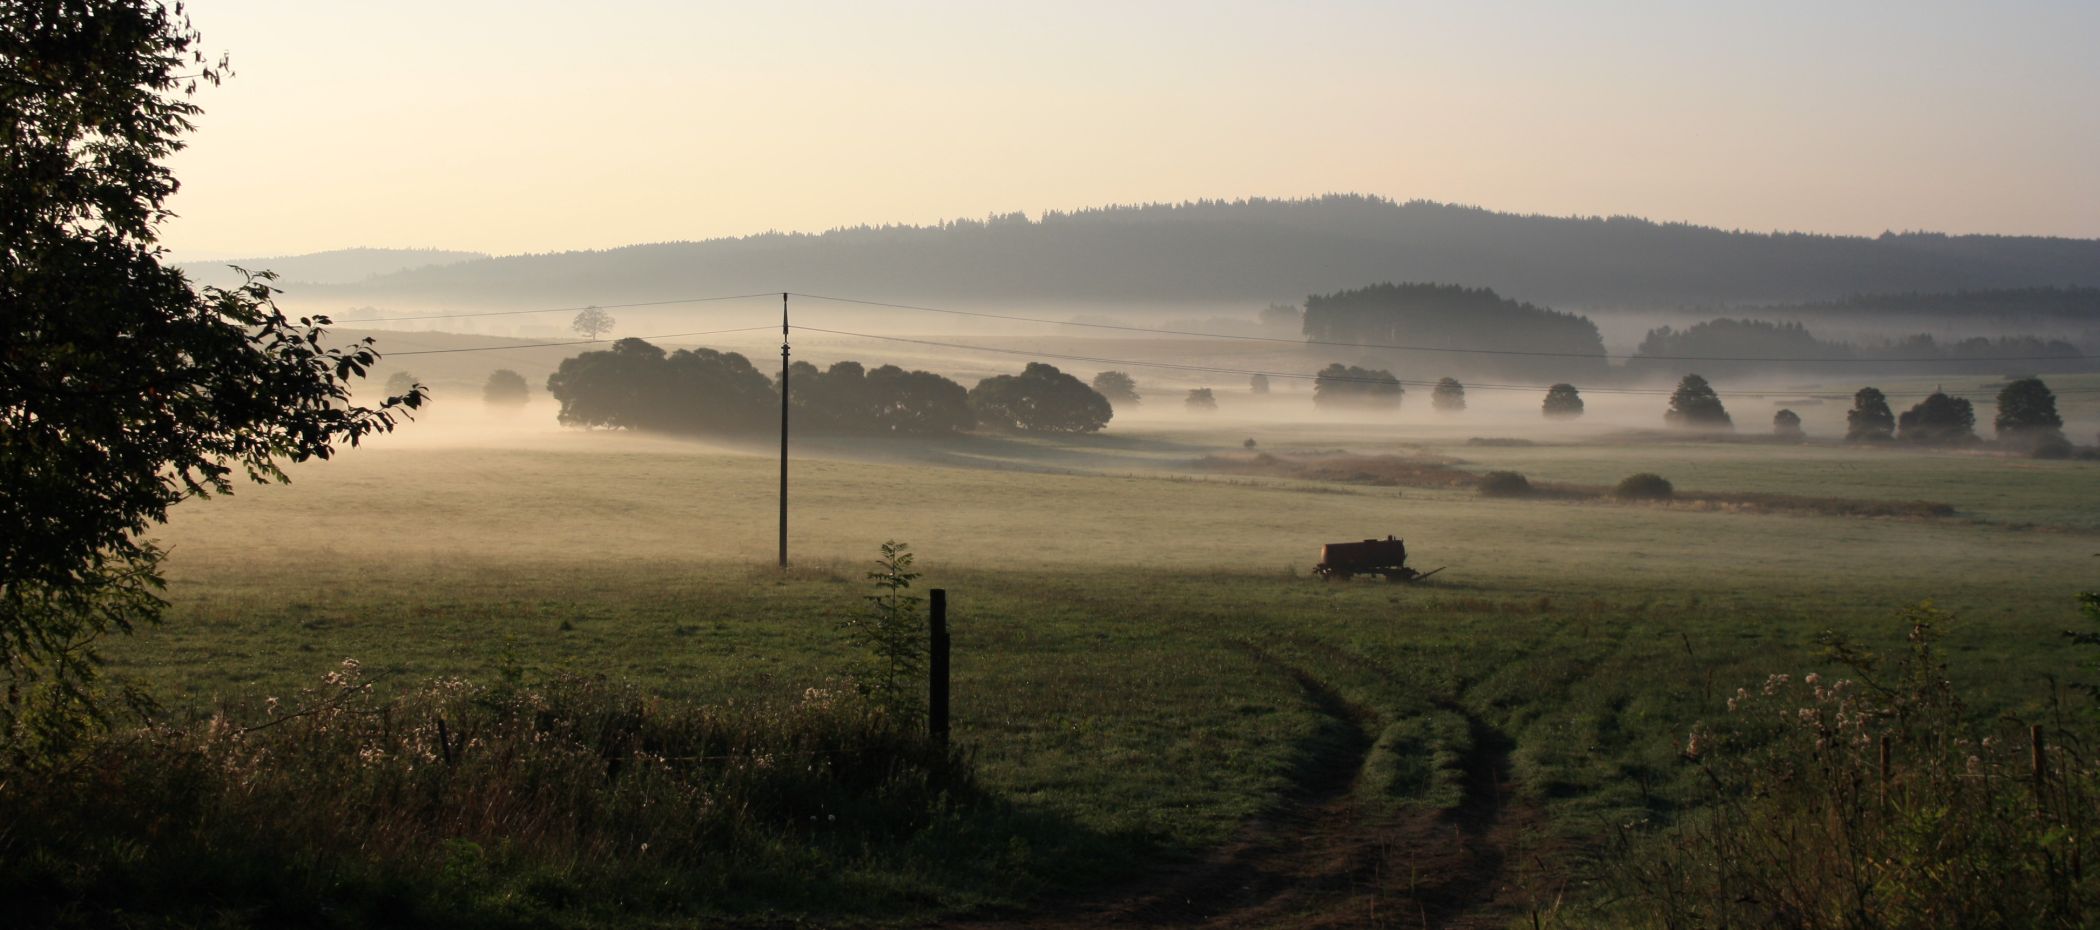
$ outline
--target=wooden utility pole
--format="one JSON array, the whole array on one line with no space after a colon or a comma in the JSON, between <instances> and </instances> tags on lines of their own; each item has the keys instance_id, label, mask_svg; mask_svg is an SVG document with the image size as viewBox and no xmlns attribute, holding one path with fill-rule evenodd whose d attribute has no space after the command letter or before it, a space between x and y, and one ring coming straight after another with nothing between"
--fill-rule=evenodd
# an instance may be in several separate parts
<instances>
[{"instance_id":1,"label":"wooden utility pole","mask_svg":"<svg viewBox=\"0 0 2100 930\"><path fill-rule=\"evenodd\" d=\"M781 397L779 516L779 532L778 565L784 571L788 565L788 465L790 349L789 345L788 292L782 292L782 366L780 383Z\"/></svg>"},{"instance_id":2,"label":"wooden utility pole","mask_svg":"<svg viewBox=\"0 0 2100 930\"><path fill-rule=\"evenodd\" d=\"M930 736L944 748L948 743L950 724L950 640L947 622L947 602L945 589L936 588L929 591L930 612L929 661L928 665L929 683L928 728Z\"/></svg>"}]
</instances>

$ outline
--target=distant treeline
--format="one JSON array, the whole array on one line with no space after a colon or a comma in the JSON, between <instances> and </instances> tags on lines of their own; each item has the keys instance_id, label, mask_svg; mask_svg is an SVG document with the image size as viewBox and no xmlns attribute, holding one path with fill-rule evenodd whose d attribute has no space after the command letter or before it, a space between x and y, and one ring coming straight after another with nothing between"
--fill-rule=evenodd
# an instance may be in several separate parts
<instances>
[{"instance_id":1,"label":"distant treeline","mask_svg":"<svg viewBox=\"0 0 2100 930\"><path fill-rule=\"evenodd\" d=\"M1601 336L1595 324L1585 317L1503 298L1490 289L1438 284L1410 283L1380 285L1307 298L1302 329L1308 339L1380 345L1420 346L1481 352L1547 353L1543 355L1469 354L1463 358L1464 368L1481 372L1539 374L1572 378L1598 375L1608 368ZM1371 350L1382 356L1391 356L1393 350ZM1407 354L1410 359L1438 356Z\"/></svg>"},{"instance_id":2,"label":"distant treeline","mask_svg":"<svg viewBox=\"0 0 2100 930\"><path fill-rule=\"evenodd\" d=\"M2100 328L2100 287L2035 287L2000 289L1861 294L1830 300L1804 303L1749 305L1714 310L1756 318L1800 320L1845 318L1942 317L1968 322L1994 323L2043 322Z\"/></svg>"},{"instance_id":3,"label":"distant treeline","mask_svg":"<svg viewBox=\"0 0 2100 930\"><path fill-rule=\"evenodd\" d=\"M1825 299L1845 294L2024 287L2040 284L2100 286L2100 241L2028 237L1885 234L1876 238L1734 231L1632 218L1526 216L1423 201L1399 203L1377 197L1337 195L1303 200L1212 200L1044 213L1038 220L1013 214L927 226L864 226L814 234L765 234L740 238L627 246L612 250L503 257L411 270L351 285L305 289L297 296L361 304L387 300L602 303L683 295L800 291L911 301L1236 302L1252 307L1374 281L1433 280L1496 288L1538 302L1664 309L1696 304Z\"/></svg>"},{"instance_id":4,"label":"distant treeline","mask_svg":"<svg viewBox=\"0 0 2100 930\"><path fill-rule=\"evenodd\" d=\"M870 369L855 361L841 361L821 370L805 361L791 364L788 380L789 407L797 429L820 433L919 435L951 434L979 427L1046 432L1088 432L1104 428L1114 413L1109 401L1087 385L1049 365L1030 363L1021 374L988 377L971 389L938 374L885 365ZM669 352L636 338L618 340L610 348L565 359L546 385L560 405L558 420L565 425L620 428L689 435L736 436L765 434L778 426L780 391L778 380L756 369L744 355L698 347Z\"/></svg>"},{"instance_id":5,"label":"distant treeline","mask_svg":"<svg viewBox=\"0 0 2100 930\"><path fill-rule=\"evenodd\" d=\"M2071 342L2032 336L1979 337L1944 343L1925 333L1872 345L1821 340L1801 323L1738 319L1714 319L1682 329L1665 326L1649 331L1635 355L1672 357L1652 360L1635 357L1628 366L1652 370L1684 367L1684 358L1715 359L1755 358L1800 360L1793 362L1699 361L1703 371L1742 374L1785 372L1833 372L1843 369L1835 362L1854 361L1874 364L1879 372L1899 372L1907 370L1897 359L1917 359L1932 372L1954 374L1991 374L2089 371L2099 367Z\"/></svg>"}]
</instances>

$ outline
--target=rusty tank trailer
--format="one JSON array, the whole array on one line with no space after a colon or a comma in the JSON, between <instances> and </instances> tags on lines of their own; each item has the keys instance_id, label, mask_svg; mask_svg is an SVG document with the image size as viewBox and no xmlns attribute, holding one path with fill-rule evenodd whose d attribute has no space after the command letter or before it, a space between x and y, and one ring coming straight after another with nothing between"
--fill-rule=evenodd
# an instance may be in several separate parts
<instances>
[{"instance_id":1,"label":"rusty tank trailer","mask_svg":"<svg viewBox=\"0 0 2100 930\"><path fill-rule=\"evenodd\" d=\"M1413 582L1427 578L1442 570L1441 566L1428 572L1420 572L1406 565L1407 554L1404 540L1389 535L1384 539L1367 539L1360 542L1329 543L1322 547L1321 560L1313 569L1315 574L1327 580L1347 580L1357 575L1381 575L1389 581Z\"/></svg>"}]
</instances>

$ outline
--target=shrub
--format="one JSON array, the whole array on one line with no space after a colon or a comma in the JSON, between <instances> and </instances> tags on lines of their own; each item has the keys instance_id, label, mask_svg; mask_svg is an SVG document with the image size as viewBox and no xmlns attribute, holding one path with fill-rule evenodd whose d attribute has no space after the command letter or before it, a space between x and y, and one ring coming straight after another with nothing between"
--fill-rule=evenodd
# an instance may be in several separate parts
<instances>
[{"instance_id":1,"label":"shrub","mask_svg":"<svg viewBox=\"0 0 2100 930\"><path fill-rule=\"evenodd\" d=\"M1533 490L1526 477L1520 473L1512 471L1491 471L1482 476L1477 487L1479 495L1489 497L1520 497L1529 495Z\"/></svg>"},{"instance_id":2,"label":"shrub","mask_svg":"<svg viewBox=\"0 0 2100 930\"><path fill-rule=\"evenodd\" d=\"M1789 440L1799 440L1805 438L1805 432L1802 427L1800 416L1790 409L1781 409L1775 413L1773 423L1774 435L1780 439Z\"/></svg>"},{"instance_id":3,"label":"shrub","mask_svg":"<svg viewBox=\"0 0 2100 930\"><path fill-rule=\"evenodd\" d=\"M2065 438L2059 435L2052 437L2046 437L2036 440L2029 444L2029 453L2031 457L2039 459L2067 459L2072 457L2076 451L2073 445Z\"/></svg>"},{"instance_id":4,"label":"shrub","mask_svg":"<svg viewBox=\"0 0 2100 930\"><path fill-rule=\"evenodd\" d=\"M1659 475L1652 473L1638 473L1629 476L1618 483L1613 490L1613 496L1624 500L1666 500L1674 497L1674 488L1671 482Z\"/></svg>"},{"instance_id":5,"label":"shrub","mask_svg":"<svg viewBox=\"0 0 2100 930\"><path fill-rule=\"evenodd\" d=\"M1214 412L1219 408L1213 390L1208 388L1189 389L1185 399L1185 405L1188 410L1195 412Z\"/></svg>"}]
</instances>

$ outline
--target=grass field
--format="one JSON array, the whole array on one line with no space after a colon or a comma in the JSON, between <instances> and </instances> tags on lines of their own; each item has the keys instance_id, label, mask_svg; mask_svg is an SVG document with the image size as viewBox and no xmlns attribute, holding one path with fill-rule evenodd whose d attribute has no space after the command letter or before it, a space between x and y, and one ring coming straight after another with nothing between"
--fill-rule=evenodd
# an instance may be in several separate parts
<instances>
[{"instance_id":1,"label":"grass field","mask_svg":"<svg viewBox=\"0 0 2100 930\"><path fill-rule=\"evenodd\" d=\"M895 877L906 914L1024 903L1228 843L1256 815L1277 810L1337 758L1360 770L1353 789L1375 810L1444 809L1465 803L1467 760L1504 768L1527 833L1557 849L1555 867L1576 865L1608 823L1672 812L1687 774L1676 758L1687 728L1744 684L1821 667L1815 637L1829 629L1885 645L1900 637L1893 613L1928 598L1956 617L1948 637L1979 714L2034 712L2049 697L2047 676L2068 674L2058 633L2075 624L2072 594L2100 583L2100 513L2093 464L1841 447L1694 442L1624 435L1523 447L1467 446L1458 428L1402 435L1337 424L1270 425L1255 433L1263 448L1451 455L1470 469L1511 468L1537 479L1607 485L1633 471L1657 471L1689 489L1948 502L1955 517L1901 519L1735 513L1646 504L1480 499L1470 492L1202 475L1193 462L1238 447L1249 426L1140 425L1073 440L971 438L928 444L804 443L793 466L793 571L774 570L777 462L760 454L664 439L451 421L437 415L337 461L292 469L293 483L180 506L159 537L171 547L168 623L112 645L113 668L182 708L289 693L351 655L383 681L407 685L435 675L602 673L666 694L726 702L784 699L836 678L854 659L839 623L862 607L863 574L883 539L911 542L928 585L950 590L956 650L956 731L989 786L1026 814L1065 826L974 870ZM1323 541L1401 534L1419 568L1449 566L1428 585L1327 584L1308 576Z\"/></svg>"}]
</instances>

